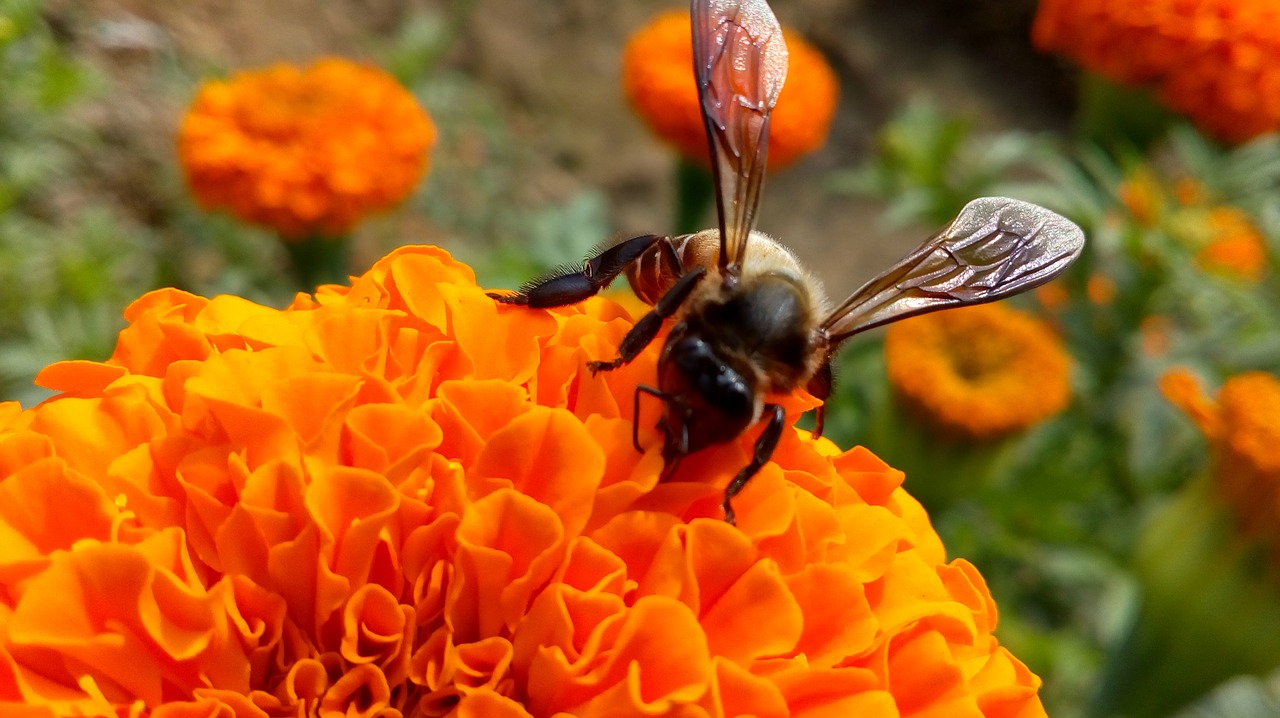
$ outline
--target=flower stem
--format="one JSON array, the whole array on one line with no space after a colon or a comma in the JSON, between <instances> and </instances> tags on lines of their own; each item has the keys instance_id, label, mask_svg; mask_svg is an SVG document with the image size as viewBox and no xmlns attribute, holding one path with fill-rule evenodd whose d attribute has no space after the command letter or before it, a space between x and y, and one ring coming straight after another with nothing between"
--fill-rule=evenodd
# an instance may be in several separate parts
<instances>
[{"instance_id":1,"label":"flower stem","mask_svg":"<svg viewBox=\"0 0 1280 718\"><path fill-rule=\"evenodd\" d=\"M1146 91L1120 86L1093 73L1085 73L1080 81L1079 104L1076 120L1076 131L1079 139L1100 145L1112 151L1133 149L1144 150L1162 138L1175 120L1175 116L1161 105Z\"/></svg>"},{"instance_id":2,"label":"flower stem","mask_svg":"<svg viewBox=\"0 0 1280 718\"><path fill-rule=\"evenodd\" d=\"M1263 674L1280 665L1280 587L1264 549L1241 534L1234 518L1205 477L1190 483L1153 515L1140 537L1135 557L1135 571L1141 587L1141 600L1124 641L1109 658L1091 714L1097 716L1125 715L1131 718L1159 718L1170 714L1235 674Z\"/></svg>"},{"instance_id":3,"label":"flower stem","mask_svg":"<svg viewBox=\"0 0 1280 718\"><path fill-rule=\"evenodd\" d=\"M694 233L706 227L704 217L714 198L714 193L711 173L704 167L682 158L678 162L676 173L677 195L676 199L675 228L677 234Z\"/></svg>"},{"instance_id":4,"label":"flower stem","mask_svg":"<svg viewBox=\"0 0 1280 718\"><path fill-rule=\"evenodd\" d=\"M349 237L345 235L336 237L320 235L310 235L298 240L287 240L283 242L289 253L294 275L302 291L313 291L318 285L347 282L348 277Z\"/></svg>"}]
</instances>

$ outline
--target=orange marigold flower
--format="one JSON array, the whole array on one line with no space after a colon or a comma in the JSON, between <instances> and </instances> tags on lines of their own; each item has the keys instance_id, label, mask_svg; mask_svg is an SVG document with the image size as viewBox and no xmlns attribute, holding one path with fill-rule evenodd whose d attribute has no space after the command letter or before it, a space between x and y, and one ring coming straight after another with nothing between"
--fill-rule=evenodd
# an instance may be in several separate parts
<instances>
[{"instance_id":1,"label":"orange marigold flower","mask_svg":"<svg viewBox=\"0 0 1280 718\"><path fill-rule=\"evenodd\" d=\"M1033 292L1035 297L1046 310L1052 312L1060 311L1070 303L1070 294L1062 283L1054 281L1037 287Z\"/></svg>"},{"instance_id":2,"label":"orange marigold flower","mask_svg":"<svg viewBox=\"0 0 1280 718\"><path fill-rule=\"evenodd\" d=\"M1188 116L1207 131L1229 141L1241 141L1280 128L1280 6L1272 0L1133 0L1124 3L1106 0L1041 0L1033 29L1033 39L1039 48L1068 56L1086 68L1121 83L1152 88L1165 105Z\"/></svg>"},{"instance_id":3,"label":"orange marigold flower","mask_svg":"<svg viewBox=\"0 0 1280 718\"><path fill-rule=\"evenodd\" d=\"M1280 561L1280 476L1280 379L1266 372L1249 372L1231 377L1221 387L1215 400L1208 397L1193 374L1187 369L1174 369L1161 377L1160 388L1167 398L1191 417L1205 434L1212 447L1215 483L1236 514L1245 534L1269 543Z\"/></svg>"},{"instance_id":4,"label":"orange marigold flower","mask_svg":"<svg viewBox=\"0 0 1280 718\"><path fill-rule=\"evenodd\" d=\"M1117 291L1116 282L1104 273L1093 273L1086 282L1086 294L1092 304L1101 305L1106 305L1114 301Z\"/></svg>"},{"instance_id":5,"label":"orange marigold flower","mask_svg":"<svg viewBox=\"0 0 1280 718\"><path fill-rule=\"evenodd\" d=\"M1207 218L1209 241L1199 251L1196 256L1197 263L1206 270L1251 281L1261 280L1266 268L1268 259L1265 241L1246 213L1235 207L1221 206L1210 209Z\"/></svg>"},{"instance_id":6,"label":"orange marigold flower","mask_svg":"<svg viewBox=\"0 0 1280 718\"><path fill-rule=\"evenodd\" d=\"M1175 180L1173 187L1173 193L1176 200L1182 205L1192 205L1201 203L1206 200L1208 193L1203 185L1199 182L1188 177L1181 177Z\"/></svg>"},{"instance_id":7,"label":"orange marigold flower","mask_svg":"<svg viewBox=\"0 0 1280 718\"><path fill-rule=\"evenodd\" d=\"M1170 350L1173 342L1174 322L1166 315L1150 315L1143 318L1139 325L1139 338L1142 351L1146 356L1154 358L1166 355Z\"/></svg>"},{"instance_id":8,"label":"orange marigold flower","mask_svg":"<svg viewBox=\"0 0 1280 718\"><path fill-rule=\"evenodd\" d=\"M435 125L409 92L381 69L332 57L303 68L282 64L261 70L237 73L231 79L210 81L201 88L179 129L178 150L186 180L197 200L206 208L226 210L245 221L273 228L288 240L310 235L339 236L349 232L363 217L401 202L414 189L428 166L428 153L436 139Z\"/></svg>"},{"instance_id":9,"label":"orange marigold flower","mask_svg":"<svg viewBox=\"0 0 1280 718\"><path fill-rule=\"evenodd\" d=\"M1045 324L1032 316L999 304L987 304L919 316L893 325L886 331L885 351L889 381L899 396L914 413L946 433L970 439L989 439L1022 430L1062 410L1070 400L1069 359L1060 339Z\"/></svg>"},{"instance_id":10,"label":"orange marigold flower","mask_svg":"<svg viewBox=\"0 0 1280 718\"><path fill-rule=\"evenodd\" d=\"M1117 194L1121 202L1140 225L1147 226L1155 225L1163 212L1165 202L1160 180L1149 167L1140 166L1128 175L1119 186Z\"/></svg>"},{"instance_id":11,"label":"orange marigold flower","mask_svg":"<svg viewBox=\"0 0 1280 718\"><path fill-rule=\"evenodd\" d=\"M632 106L659 137L672 145L687 158L704 165L708 163L709 151L693 76L692 34L688 11L673 10L659 14L646 26L632 36L625 47L622 62L622 80L625 93ZM789 53L789 69L786 81L771 116L769 136L768 162L771 168L780 168L817 149L825 142L837 105L839 86L835 73L818 50L793 31L784 28L783 32Z\"/></svg>"},{"instance_id":12,"label":"orange marigold flower","mask_svg":"<svg viewBox=\"0 0 1280 718\"><path fill-rule=\"evenodd\" d=\"M718 508L724 484L749 458L752 436L690 456L672 481L660 483L661 441L650 420L640 426L644 454L632 448L633 398L637 382L654 380L657 345L620 370L593 376L585 360L613 355L631 323L618 306L602 298L550 311L498 306L476 285L471 270L435 247L408 247L387 256L349 287L327 286L280 311L228 296L207 299L175 290L154 291L131 305L115 353L106 363L68 362L48 367L39 382L61 393L30 411L0 404L0 648L3 700L47 707L48 714L593 716L678 715L1043 716L1036 677L993 638L998 611L979 573L963 559L948 561L922 507L900 487L904 476L861 448L843 452L800 431L786 431L773 458L737 499L738 527L724 523Z\"/></svg>"}]
</instances>

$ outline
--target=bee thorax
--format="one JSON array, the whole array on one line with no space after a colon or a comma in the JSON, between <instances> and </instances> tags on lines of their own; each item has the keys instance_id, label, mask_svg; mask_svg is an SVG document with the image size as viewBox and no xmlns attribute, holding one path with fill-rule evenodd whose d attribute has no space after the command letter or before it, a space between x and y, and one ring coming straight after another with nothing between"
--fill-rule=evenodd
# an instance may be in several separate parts
<instances>
[{"instance_id":1,"label":"bee thorax","mask_svg":"<svg viewBox=\"0 0 1280 718\"><path fill-rule=\"evenodd\" d=\"M752 277L737 290L724 293L693 307L686 318L692 332L704 336L726 361L735 365L749 365L743 369L756 374L758 387L764 391L789 391L805 383L817 368L818 358L814 345L816 318L812 301L799 280L783 274L766 274Z\"/></svg>"}]
</instances>

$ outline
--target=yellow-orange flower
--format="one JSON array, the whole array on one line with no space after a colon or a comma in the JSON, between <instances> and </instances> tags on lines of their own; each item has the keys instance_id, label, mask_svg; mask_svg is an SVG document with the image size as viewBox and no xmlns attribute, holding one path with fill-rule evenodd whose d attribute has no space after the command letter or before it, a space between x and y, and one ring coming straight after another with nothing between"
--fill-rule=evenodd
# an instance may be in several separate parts
<instances>
[{"instance_id":1,"label":"yellow-orange flower","mask_svg":"<svg viewBox=\"0 0 1280 718\"><path fill-rule=\"evenodd\" d=\"M1113 302L1117 293L1117 287L1115 281L1105 274L1096 272L1088 278L1086 285L1086 295L1092 304L1101 305L1106 305Z\"/></svg>"},{"instance_id":2,"label":"yellow-orange flower","mask_svg":"<svg viewBox=\"0 0 1280 718\"><path fill-rule=\"evenodd\" d=\"M1044 309L1050 312L1060 311L1070 304L1070 294L1061 282L1053 281L1038 287L1033 291L1034 295Z\"/></svg>"},{"instance_id":3,"label":"yellow-orange flower","mask_svg":"<svg viewBox=\"0 0 1280 718\"><path fill-rule=\"evenodd\" d=\"M1130 0L1122 3L1109 0L1041 0L1032 35L1039 48L1068 56L1086 68L1121 83L1152 88L1165 105L1188 116L1206 130L1226 140L1241 141L1280 128L1280 6L1272 0Z\"/></svg>"},{"instance_id":4,"label":"yellow-orange flower","mask_svg":"<svg viewBox=\"0 0 1280 718\"><path fill-rule=\"evenodd\" d=\"M1188 414L1205 434L1212 447L1215 483L1236 514L1245 534L1269 543L1280 561L1280 379L1266 372L1249 372L1231 377L1221 387L1215 400L1208 397L1193 374L1187 369L1174 369L1161 377L1160 388L1168 400Z\"/></svg>"},{"instance_id":5,"label":"yellow-orange flower","mask_svg":"<svg viewBox=\"0 0 1280 718\"><path fill-rule=\"evenodd\" d=\"M1196 262L1206 270L1251 281L1261 280L1266 268L1268 259L1265 241L1246 213L1235 207L1220 206L1210 209L1206 221L1210 240L1197 252Z\"/></svg>"},{"instance_id":6,"label":"yellow-orange flower","mask_svg":"<svg viewBox=\"0 0 1280 718\"><path fill-rule=\"evenodd\" d=\"M641 117L658 136L695 162L707 165L709 148L700 112L693 72L690 19L687 10L673 10L659 14L647 25L632 36L625 47L622 62L622 83L628 100ZM783 33L789 52L789 73L770 120L768 163L771 168L782 168L824 144L835 112L839 89L835 73L817 49L791 30L784 28Z\"/></svg>"},{"instance_id":7,"label":"yellow-orange flower","mask_svg":"<svg viewBox=\"0 0 1280 718\"><path fill-rule=\"evenodd\" d=\"M1042 321L1001 304L987 304L919 316L891 325L885 336L885 352L889 380L899 397L917 415L948 434L971 439L990 439L1025 429L1062 410L1070 400L1069 357L1057 336Z\"/></svg>"},{"instance_id":8,"label":"yellow-orange flower","mask_svg":"<svg viewBox=\"0 0 1280 718\"><path fill-rule=\"evenodd\" d=\"M228 296L206 299L175 290L156 291L133 303L111 360L54 364L39 379L60 394L30 411L0 403L0 651L5 701L26 703L32 714L499 716L1042 716L1036 677L994 640L997 609L974 566L946 555L923 510L900 486L903 476L862 448L840 451L799 431L785 431L776 454L736 501L738 528L724 523L718 509L723 485L749 458L752 436L691 456L670 482L659 483L661 438L646 419L639 454L631 447L634 387L653 380L658 346L618 371L592 376L585 360L612 356L631 322L604 298L552 311L498 306L476 286L471 270L434 247L397 250L348 287L328 286L280 311Z\"/></svg>"},{"instance_id":9,"label":"yellow-orange flower","mask_svg":"<svg viewBox=\"0 0 1280 718\"><path fill-rule=\"evenodd\" d=\"M1143 353L1149 357L1155 358L1168 354L1172 346L1175 326L1171 318L1164 315L1150 315L1143 318L1139 324L1139 343Z\"/></svg>"},{"instance_id":10,"label":"yellow-orange flower","mask_svg":"<svg viewBox=\"0 0 1280 718\"><path fill-rule=\"evenodd\" d=\"M1150 168L1144 165L1137 168L1124 179L1116 191L1121 202L1137 222L1143 226L1153 226L1158 222L1164 211L1165 200L1160 180Z\"/></svg>"},{"instance_id":11,"label":"yellow-orange flower","mask_svg":"<svg viewBox=\"0 0 1280 718\"><path fill-rule=\"evenodd\" d=\"M348 232L364 217L397 204L410 194L427 169L428 153L436 138L435 125L409 92L384 70L330 57L303 68L282 64L261 70L238 73L228 80L209 81L202 87L183 120L178 137L178 150L187 185L204 208L227 210L244 221L273 228L288 240L312 235L339 236Z\"/></svg>"}]
</instances>

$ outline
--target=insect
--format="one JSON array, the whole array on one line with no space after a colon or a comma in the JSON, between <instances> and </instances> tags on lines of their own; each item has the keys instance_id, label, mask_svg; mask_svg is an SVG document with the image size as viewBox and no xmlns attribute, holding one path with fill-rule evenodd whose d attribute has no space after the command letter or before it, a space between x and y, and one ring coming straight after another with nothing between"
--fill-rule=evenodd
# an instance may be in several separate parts
<instances>
[{"instance_id":1,"label":"insect","mask_svg":"<svg viewBox=\"0 0 1280 718\"><path fill-rule=\"evenodd\" d=\"M991 197L972 200L946 228L832 308L819 284L784 245L753 229L764 176L770 116L787 73L787 52L779 24L765 0L691 0L695 78L709 144L719 227L681 236L645 235L628 239L592 254L579 266L566 266L512 294L490 293L498 302L544 308L573 304L595 294L624 272L636 296L652 307L624 337L616 359L588 363L593 374L626 365L654 340L665 321L674 320L658 360L657 386L638 386L635 401L638 410L642 393L659 399L665 407L658 426L664 436L665 479L684 456L734 439L758 422L765 422L748 464L726 485L722 505L726 521L736 523L731 500L769 460L784 430L784 408L765 399L803 387L824 404L816 408L815 436L822 432L825 403L832 390L831 358L843 340L868 329L925 312L998 300L1043 284L1061 273L1081 252L1085 236L1074 223L1042 207L1012 199Z\"/></svg>"}]
</instances>

